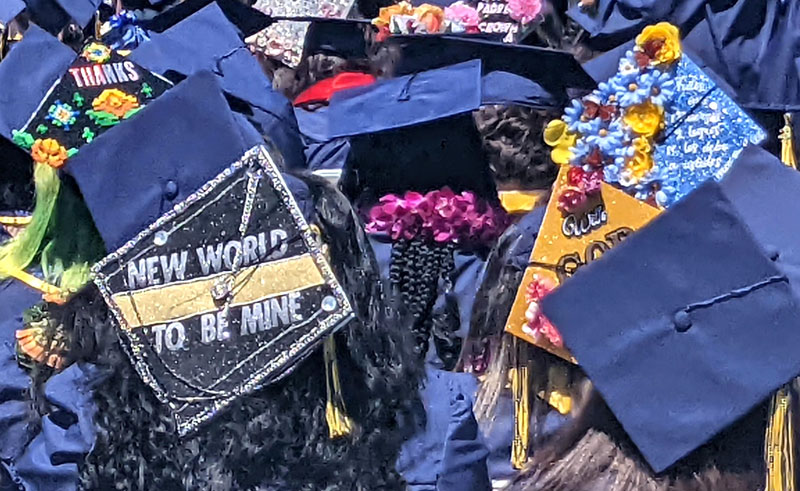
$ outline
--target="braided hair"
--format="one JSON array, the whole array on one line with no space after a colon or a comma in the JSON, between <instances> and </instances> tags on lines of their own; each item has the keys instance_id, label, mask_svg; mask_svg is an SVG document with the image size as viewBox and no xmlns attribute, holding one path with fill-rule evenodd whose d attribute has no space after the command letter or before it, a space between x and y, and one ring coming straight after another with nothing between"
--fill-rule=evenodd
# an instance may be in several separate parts
<instances>
[{"instance_id":1,"label":"braided hair","mask_svg":"<svg viewBox=\"0 0 800 491\"><path fill-rule=\"evenodd\" d=\"M454 333L458 327L457 309L453 320L452 301L446 302L444 313L431 315L438 295L440 283L447 285L452 283L450 276L455 268L454 259L455 245L450 242L440 244L418 238L400 239L393 244L389 277L392 284L399 293L413 319L412 330L415 341L415 352L422 358L426 353L432 336L437 353L447 369L452 369L461 350L461 341Z\"/></svg>"}]
</instances>

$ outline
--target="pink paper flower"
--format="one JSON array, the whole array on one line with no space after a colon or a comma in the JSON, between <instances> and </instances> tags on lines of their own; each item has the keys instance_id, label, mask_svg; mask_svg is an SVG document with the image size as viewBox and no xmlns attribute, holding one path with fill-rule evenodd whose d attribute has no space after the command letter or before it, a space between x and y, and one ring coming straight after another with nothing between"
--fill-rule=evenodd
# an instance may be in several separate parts
<instances>
[{"instance_id":1,"label":"pink paper flower","mask_svg":"<svg viewBox=\"0 0 800 491\"><path fill-rule=\"evenodd\" d=\"M526 299L528 302L528 307L526 311L526 322L521 329L538 341L544 338L552 345L559 348L563 347L563 341L559 332L541 311L539 303L541 299L548 295L556 286L553 280L535 275L526 288Z\"/></svg>"},{"instance_id":2,"label":"pink paper flower","mask_svg":"<svg viewBox=\"0 0 800 491\"><path fill-rule=\"evenodd\" d=\"M479 25L481 18L477 10L461 1L457 1L444 9L445 19L459 26L467 33L474 33L479 32Z\"/></svg>"},{"instance_id":3,"label":"pink paper flower","mask_svg":"<svg viewBox=\"0 0 800 491\"><path fill-rule=\"evenodd\" d=\"M525 24L532 22L538 16L542 9L541 0L508 0L507 4L509 9L511 18Z\"/></svg>"}]
</instances>

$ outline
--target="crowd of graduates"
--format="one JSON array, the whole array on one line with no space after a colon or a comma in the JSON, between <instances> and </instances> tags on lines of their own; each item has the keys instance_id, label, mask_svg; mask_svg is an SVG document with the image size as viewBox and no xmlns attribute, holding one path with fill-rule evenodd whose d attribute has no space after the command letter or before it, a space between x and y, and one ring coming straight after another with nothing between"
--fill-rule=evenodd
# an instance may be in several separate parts
<instances>
[{"instance_id":1,"label":"crowd of graduates","mask_svg":"<svg viewBox=\"0 0 800 491\"><path fill-rule=\"evenodd\" d=\"M207 490L618 491L795 491L797 484L794 457L800 366L800 268L800 182L793 145L793 113L800 108L800 5L787 0L517 0L478 2L363 0L0 0L0 490Z\"/></svg>"}]
</instances>

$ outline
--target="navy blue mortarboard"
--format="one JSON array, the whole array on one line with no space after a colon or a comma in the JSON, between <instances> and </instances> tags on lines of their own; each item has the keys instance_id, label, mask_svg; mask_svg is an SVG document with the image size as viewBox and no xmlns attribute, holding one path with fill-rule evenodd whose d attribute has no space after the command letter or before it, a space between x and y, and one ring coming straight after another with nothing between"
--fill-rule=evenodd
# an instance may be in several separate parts
<instances>
[{"instance_id":1,"label":"navy blue mortarboard","mask_svg":"<svg viewBox=\"0 0 800 491\"><path fill-rule=\"evenodd\" d=\"M68 24L71 20L76 22L81 28L86 27L94 16L101 4L103 0L25 0L27 4L27 10L34 22L49 31L55 33Z\"/></svg>"},{"instance_id":2,"label":"navy blue mortarboard","mask_svg":"<svg viewBox=\"0 0 800 491\"><path fill-rule=\"evenodd\" d=\"M75 52L36 25L31 25L20 42L15 44L0 65L0 134L8 139L12 139L12 130L22 128L56 81L64 74L76 57Z\"/></svg>"},{"instance_id":3,"label":"navy blue mortarboard","mask_svg":"<svg viewBox=\"0 0 800 491\"><path fill-rule=\"evenodd\" d=\"M794 348L800 340L796 326L800 308L797 291L794 248L800 231L775 216L786 216L799 206L795 198L800 183L791 177L792 171L760 149L747 148L721 183L709 180L648 225L589 266L581 269L568 281L542 300L543 311L561 333L565 342L654 471L662 472L737 420L800 372L800 357Z\"/></svg>"},{"instance_id":4,"label":"navy blue mortarboard","mask_svg":"<svg viewBox=\"0 0 800 491\"><path fill-rule=\"evenodd\" d=\"M447 67L382 81L366 87L356 88L334 94L327 109L327 138L351 137L350 162L345 172L346 186L350 188L349 193L359 193L367 189L382 194L413 189L420 192L448 186L456 190L470 189L485 195L494 194L480 140L470 113L481 105L481 72L479 59Z\"/></svg>"},{"instance_id":5,"label":"navy blue mortarboard","mask_svg":"<svg viewBox=\"0 0 800 491\"><path fill-rule=\"evenodd\" d=\"M0 24L8 24L17 17L26 7L25 3L21 0L6 0L0 3Z\"/></svg>"},{"instance_id":6,"label":"navy blue mortarboard","mask_svg":"<svg viewBox=\"0 0 800 491\"><path fill-rule=\"evenodd\" d=\"M589 77L571 53L552 49L503 43L478 36L434 35L396 35L388 38L385 43L400 50L400 57L394 69L396 75L409 74L475 59L483 61L482 70L486 78L484 84L485 104L503 104L514 103L542 107L562 107L567 102L569 89L579 92L593 89L596 83Z\"/></svg>"},{"instance_id":7,"label":"navy blue mortarboard","mask_svg":"<svg viewBox=\"0 0 800 491\"><path fill-rule=\"evenodd\" d=\"M220 83L224 91L245 103L248 107L242 111L261 134L272 140L281 152L286 166L292 168L304 167L304 159L293 110L288 100L271 88L271 84L258 63L240 39L234 27L227 19L217 4L210 4L183 21L176 24L162 33L152 34L150 41L141 45L129 55L130 59L153 71L164 74L175 72L183 76L188 76L200 70L210 70L220 77Z\"/></svg>"},{"instance_id":8,"label":"navy blue mortarboard","mask_svg":"<svg viewBox=\"0 0 800 491\"><path fill-rule=\"evenodd\" d=\"M135 118L99 136L92 144L85 147L68 163L67 170L75 178L108 250L114 250L129 240L173 205L187 197L246 151L250 142L245 142L214 76L206 71L186 80L142 110ZM123 217L118 210L126 210Z\"/></svg>"},{"instance_id":9,"label":"navy blue mortarboard","mask_svg":"<svg viewBox=\"0 0 800 491\"><path fill-rule=\"evenodd\" d=\"M143 27L153 32L162 32L181 22L212 3L216 4L228 20L238 29L242 36L248 37L264 29L273 23L272 18L264 13L250 7L238 0L186 0L150 19L142 22ZM154 5L158 2L150 0Z\"/></svg>"}]
</instances>

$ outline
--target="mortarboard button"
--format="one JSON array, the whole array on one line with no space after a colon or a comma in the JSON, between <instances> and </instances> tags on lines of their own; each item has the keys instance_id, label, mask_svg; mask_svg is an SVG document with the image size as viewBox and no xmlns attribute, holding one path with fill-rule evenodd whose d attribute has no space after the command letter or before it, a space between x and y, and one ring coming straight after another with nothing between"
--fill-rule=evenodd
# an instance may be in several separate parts
<instances>
[{"instance_id":1,"label":"mortarboard button","mask_svg":"<svg viewBox=\"0 0 800 491\"><path fill-rule=\"evenodd\" d=\"M689 313L684 310L680 310L674 314L673 319L675 325L676 331L681 332L686 332L690 328L692 324L691 319Z\"/></svg>"},{"instance_id":2,"label":"mortarboard button","mask_svg":"<svg viewBox=\"0 0 800 491\"><path fill-rule=\"evenodd\" d=\"M765 253L772 261L776 261L779 257L780 253L777 248L771 245L767 245L764 249L765 249Z\"/></svg>"},{"instance_id":3,"label":"mortarboard button","mask_svg":"<svg viewBox=\"0 0 800 491\"><path fill-rule=\"evenodd\" d=\"M165 185L164 192L164 197L168 200L172 200L176 198L178 194L178 187L177 183L173 180L168 180Z\"/></svg>"}]
</instances>

